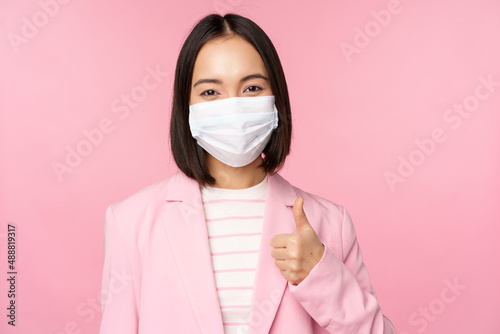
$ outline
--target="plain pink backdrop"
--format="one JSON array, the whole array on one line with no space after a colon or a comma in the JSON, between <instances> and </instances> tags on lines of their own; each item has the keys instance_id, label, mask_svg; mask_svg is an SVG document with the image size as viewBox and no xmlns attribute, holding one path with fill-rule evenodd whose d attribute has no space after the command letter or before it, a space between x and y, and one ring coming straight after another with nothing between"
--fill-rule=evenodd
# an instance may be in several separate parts
<instances>
[{"instance_id":1,"label":"plain pink backdrop","mask_svg":"<svg viewBox=\"0 0 500 334\"><path fill-rule=\"evenodd\" d=\"M100 324L99 297L102 270L104 213L107 206L178 170L170 154L168 129L174 68L180 47L192 26L204 15L218 11L238 13L255 21L271 38L280 56L290 91L294 128L292 152L280 173L296 186L345 206L352 216L373 285L384 313L394 322L399 334L434 333L499 333L500 261L500 2L491 0L393 1L254 1L232 0L202 1L87 1L25 0L0 3L0 236L2 333L97 333ZM7 325L7 224L17 225L17 313L16 328ZM154 89L144 89L142 80L153 71L159 72ZM454 292L446 286L455 283L461 286ZM135 100L126 106L125 94ZM92 144L84 132L94 136Z\"/></svg>"}]
</instances>

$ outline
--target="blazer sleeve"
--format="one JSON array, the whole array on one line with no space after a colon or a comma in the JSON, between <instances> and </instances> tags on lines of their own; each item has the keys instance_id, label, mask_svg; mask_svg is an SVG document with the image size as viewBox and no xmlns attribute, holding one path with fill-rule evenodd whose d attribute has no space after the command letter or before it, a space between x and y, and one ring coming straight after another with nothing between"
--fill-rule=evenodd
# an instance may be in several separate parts
<instances>
[{"instance_id":1,"label":"blazer sleeve","mask_svg":"<svg viewBox=\"0 0 500 334\"><path fill-rule=\"evenodd\" d=\"M106 210L104 233L104 261L102 277L101 294L101 317L100 334L138 334L138 311L134 288L134 282L131 267L126 254L126 247L124 247L121 228L117 222L113 211L112 204Z\"/></svg>"},{"instance_id":2,"label":"blazer sleeve","mask_svg":"<svg viewBox=\"0 0 500 334\"><path fill-rule=\"evenodd\" d=\"M368 271L363 262L362 255L351 218L346 209L342 207L343 211L342 232L342 261L325 244L325 250L321 259L302 282L297 285L293 285L288 282L288 286L291 292L316 322L330 333L343 334L361 333L365 334L396 334L395 328L389 319L383 314L379 305L374 291L371 286Z\"/></svg>"}]
</instances>

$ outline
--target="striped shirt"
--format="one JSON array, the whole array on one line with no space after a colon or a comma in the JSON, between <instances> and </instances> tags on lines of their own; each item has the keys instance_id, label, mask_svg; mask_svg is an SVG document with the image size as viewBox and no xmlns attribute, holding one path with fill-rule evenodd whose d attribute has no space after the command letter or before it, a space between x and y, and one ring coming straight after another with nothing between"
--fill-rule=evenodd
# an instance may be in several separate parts
<instances>
[{"instance_id":1,"label":"striped shirt","mask_svg":"<svg viewBox=\"0 0 500 334\"><path fill-rule=\"evenodd\" d=\"M227 189L206 186L201 188L202 197L207 227L216 287L220 305L225 334L247 333L251 303L261 237L267 187L267 174L262 182L249 188L241 189Z\"/></svg>"}]
</instances>

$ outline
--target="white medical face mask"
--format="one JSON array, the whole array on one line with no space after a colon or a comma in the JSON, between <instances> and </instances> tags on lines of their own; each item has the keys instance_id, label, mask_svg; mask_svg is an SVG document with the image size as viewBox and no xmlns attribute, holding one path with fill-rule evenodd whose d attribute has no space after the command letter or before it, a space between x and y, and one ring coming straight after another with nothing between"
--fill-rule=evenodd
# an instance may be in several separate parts
<instances>
[{"instance_id":1,"label":"white medical face mask","mask_svg":"<svg viewBox=\"0 0 500 334\"><path fill-rule=\"evenodd\" d=\"M197 143L209 153L222 162L233 167L245 166L255 160L262 152L269 140L273 131L278 125L278 111L275 105L275 96L259 96L257 97L234 97L213 101L197 103L189 106L189 124L193 138L197 139Z\"/></svg>"}]
</instances>

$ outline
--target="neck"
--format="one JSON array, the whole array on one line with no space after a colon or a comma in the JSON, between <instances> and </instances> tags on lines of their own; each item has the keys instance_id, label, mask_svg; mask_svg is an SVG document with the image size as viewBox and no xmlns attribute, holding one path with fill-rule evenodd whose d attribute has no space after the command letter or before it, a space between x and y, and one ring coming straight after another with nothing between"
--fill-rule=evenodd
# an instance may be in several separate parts
<instances>
[{"instance_id":1,"label":"neck","mask_svg":"<svg viewBox=\"0 0 500 334\"><path fill-rule=\"evenodd\" d=\"M263 181L267 173L261 168L256 167L262 162L262 158L260 155L251 163L245 166L237 167L228 166L207 153L207 166L212 176L216 179L216 183L211 187L215 187L229 189L242 189L251 187L256 185Z\"/></svg>"}]
</instances>

